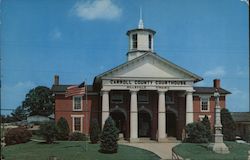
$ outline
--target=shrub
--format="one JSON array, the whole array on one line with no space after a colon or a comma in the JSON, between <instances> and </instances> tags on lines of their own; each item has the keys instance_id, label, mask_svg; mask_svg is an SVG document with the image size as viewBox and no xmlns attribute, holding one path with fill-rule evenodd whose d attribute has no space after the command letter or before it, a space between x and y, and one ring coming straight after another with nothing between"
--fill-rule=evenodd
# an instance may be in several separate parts
<instances>
[{"instance_id":1,"label":"shrub","mask_svg":"<svg viewBox=\"0 0 250 160\"><path fill-rule=\"evenodd\" d=\"M5 141L6 145L10 145L22 143L28 142L32 136L31 132L26 129L27 128L20 127L18 128L13 128L8 130L5 135Z\"/></svg>"},{"instance_id":2,"label":"shrub","mask_svg":"<svg viewBox=\"0 0 250 160\"><path fill-rule=\"evenodd\" d=\"M205 126L206 130L205 133L206 137L210 143L211 139L212 140L211 125L207 115L204 115L206 116L202 119L201 123Z\"/></svg>"},{"instance_id":3,"label":"shrub","mask_svg":"<svg viewBox=\"0 0 250 160\"><path fill-rule=\"evenodd\" d=\"M69 135L69 140L72 141L86 141L88 139L86 135L78 132L74 132Z\"/></svg>"},{"instance_id":4,"label":"shrub","mask_svg":"<svg viewBox=\"0 0 250 160\"><path fill-rule=\"evenodd\" d=\"M57 125L57 133L56 138L59 140L68 140L69 136L69 132L70 132L68 123L66 119L62 117L58 120Z\"/></svg>"},{"instance_id":5,"label":"shrub","mask_svg":"<svg viewBox=\"0 0 250 160\"><path fill-rule=\"evenodd\" d=\"M227 109L223 108L221 111L221 120L222 124L223 128L222 126L223 139L227 141L234 141L236 136L236 128L235 123L230 113Z\"/></svg>"},{"instance_id":6,"label":"shrub","mask_svg":"<svg viewBox=\"0 0 250 160\"><path fill-rule=\"evenodd\" d=\"M100 128L97 120L95 119L94 119L91 124L90 129L90 139L91 143L95 144L96 143L99 141L100 133Z\"/></svg>"},{"instance_id":7,"label":"shrub","mask_svg":"<svg viewBox=\"0 0 250 160\"><path fill-rule=\"evenodd\" d=\"M115 125L115 123L111 117L107 117L109 118L105 121L104 127L100 138L101 143L100 146L100 152L105 153L116 153L118 148L117 139L118 141L118 134L119 132Z\"/></svg>"},{"instance_id":8,"label":"shrub","mask_svg":"<svg viewBox=\"0 0 250 160\"><path fill-rule=\"evenodd\" d=\"M205 143L209 142L209 141L206 135L207 133L207 132L206 128L204 124L201 123L203 122L195 122L188 124L186 127L187 138L185 140L186 142L195 143Z\"/></svg>"},{"instance_id":9,"label":"shrub","mask_svg":"<svg viewBox=\"0 0 250 160\"><path fill-rule=\"evenodd\" d=\"M45 142L49 144L53 143L57 132L57 128L54 122L50 121L51 122L46 122L40 125L40 133L44 138L47 141Z\"/></svg>"}]
</instances>

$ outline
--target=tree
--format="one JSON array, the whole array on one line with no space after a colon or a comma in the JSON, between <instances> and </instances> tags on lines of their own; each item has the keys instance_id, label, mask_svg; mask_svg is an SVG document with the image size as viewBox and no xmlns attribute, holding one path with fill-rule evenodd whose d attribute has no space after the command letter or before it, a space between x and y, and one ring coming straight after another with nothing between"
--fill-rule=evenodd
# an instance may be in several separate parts
<instances>
[{"instance_id":1,"label":"tree","mask_svg":"<svg viewBox=\"0 0 250 160\"><path fill-rule=\"evenodd\" d=\"M58 120L57 125L57 133L56 138L59 140L67 140L69 137L69 133L70 131L68 123L66 119L62 117Z\"/></svg>"},{"instance_id":2,"label":"tree","mask_svg":"<svg viewBox=\"0 0 250 160\"><path fill-rule=\"evenodd\" d=\"M29 115L36 115L47 116L51 115L54 111L54 99L52 91L48 88L44 86L38 86L38 87L31 89L27 95L26 93L26 97L24 101L23 102L23 106L29 113Z\"/></svg>"},{"instance_id":3,"label":"tree","mask_svg":"<svg viewBox=\"0 0 250 160\"><path fill-rule=\"evenodd\" d=\"M90 139L91 143L95 144L99 141L100 133L100 128L97 120L95 119L93 119L92 123L91 121L90 132Z\"/></svg>"},{"instance_id":4,"label":"tree","mask_svg":"<svg viewBox=\"0 0 250 160\"><path fill-rule=\"evenodd\" d=\"M46 143L50 144L54 142L55 137L57 133L57 128L54 122L50 121L48 122L46 122L40 125L40 134L45 138L46 142Z\"/></svg>"},{"instance_id":5,"label":"tree","mask_svg":"<svg viewBox=\"0 0 250 160\"><path fill-rule=\"evenodd\" d=\"M211 141L212 140L211 125L207 115L204 115L206 116L202 119L201 123L205 126L206 130L206 134L205 132L207 139L208 137L208 141Z\"/></svg>"},{"instance_id":6,"label":"tree","mask_svg":"<svg viewBox=\"0 0 250 160\"><path fill-rule=\"evenodd\" d=\"M201 122L192 122L194 123L189 123L186 127L186 132L188 136L185 140L186 142L195 143L205 143L209 142L209 141L206 134L207 134L207 131L205 125Z\"/></svg>"},{"instance_id":7,"label":"tree","mask_svg":"<svg viewBox=\"0 0 250 160\"><path fill-rule=\"evenodd\" d=\"M227 109L223 108L221 111L221 120L222 124L223 128L222 126L223 139L229 141L233 141L235 140L236 132L236 128L235 123L230 113Z\"/></svg>"},{"instance_id":8,"label":"tree","mask_svg":"<svg viewBox=\"0 0 250 160\"><path fill-rule=\"evenodd\" d=\"M119 132L115 125L115 123L111 117L109 116L105 122L104 126L100 139L101 142L100 147L100 152L105 153L116 153L118 148L118 143L117 145L118 138L118 134Z\"/></svg>"},{"instance_id":9,"label":"tree","mask_svg":"<svg viewBox=\"0 0 250 160\"><path fill-rule=\"evenodd\" d=\"M18 106L11 114L16 121L26 120L27 118L27 113L24 108L23 106Z\"/></svg>"}]
</instances>

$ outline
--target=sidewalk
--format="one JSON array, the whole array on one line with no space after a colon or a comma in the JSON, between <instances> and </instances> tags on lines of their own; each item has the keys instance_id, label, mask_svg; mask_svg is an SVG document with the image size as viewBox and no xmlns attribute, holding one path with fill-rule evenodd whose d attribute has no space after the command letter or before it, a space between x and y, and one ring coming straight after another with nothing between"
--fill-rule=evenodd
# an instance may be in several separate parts
<instances>
[{"instance_id":1,"label":"sidewalk","mask_svg":"<svg viewBox=\"0 0 250 160\"><path fill-rule=\"evenodd\" d=\"M141 148L152 152L156 154L164 160L171 160L172 158L172 148L180 143L178 142L169 142L165 143L151 142L146 142L144 143L122 143L120 144L136 147Z\"/></svg>"}]
</instances>

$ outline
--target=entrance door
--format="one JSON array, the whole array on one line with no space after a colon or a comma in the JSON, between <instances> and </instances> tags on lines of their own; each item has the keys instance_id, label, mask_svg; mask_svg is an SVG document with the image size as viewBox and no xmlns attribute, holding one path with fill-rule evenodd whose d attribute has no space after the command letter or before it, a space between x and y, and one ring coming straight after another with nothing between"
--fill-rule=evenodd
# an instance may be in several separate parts
<instances>
[{"instance_id":1,"label":"entrance door","mask_svg":"<svg viewBox=\"0 0 250 160\"><path fill-rule=\"evenodd\" d=\"M167 121L166 125L167 125L166 129L167 131L167 135L170 137L176 137L176 116L173 112L169 111L166 113L167 119Z\"/></svg>"},{"instance_id":2,"label":"entrance door","mask_svg":"<svg viewBox=\"0 0 250 160\"><path fill-rule=\"evenodd\" d=\"M125 129L124 130L125 126L125 117L123 113L119 111L112 111L114 112L110 112L112 113L110 114L112 118L115 122L116 128L119 129L119 133L124 133Z\"/></svg>"},{"instance_id":3,"label":"entrance door","mask_svg":"<svg viewBox=\"0 0 250 160\"><path fill-rule=\"evenodd\" d=\"M151 135L150 136L151 130L151 118L149 113L145 111L141 111L139 112L138 125L139 137L150 137Z\"/></svg>"}]
</instances>

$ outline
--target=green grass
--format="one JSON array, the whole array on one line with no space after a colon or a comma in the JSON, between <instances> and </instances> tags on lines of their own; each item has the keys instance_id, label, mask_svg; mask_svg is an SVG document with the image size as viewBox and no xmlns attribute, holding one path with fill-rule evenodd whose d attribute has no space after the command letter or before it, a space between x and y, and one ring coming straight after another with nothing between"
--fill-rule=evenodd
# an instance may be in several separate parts
<instances>
[{"instance_id":1,"label":"green grass","mask_svg":"<svg viewBox=\"0 0 250 160\"><path fill-rule=\"evenodd\" d=\"M7 160L48 160L48 156L55 156L63 160L120 160L129 160L133 159L138 160L158 160L161 158L151 152L141 149L127 146L123 145L119 145L118 153L112 154L105 154L98 152L99 148L99 144L87 144L87 152L84 150L85 144L84 142L70 141L61 141L55 144L44 144L32 141L27 143L9 146L4 147L3 153L6 159Z\"/></svg>"},{"instance_id":2,"label":"green grass","mask_svg":"<svg viewBox=\"0 0 250 160\"><path fill-rule=\"evenodd\" d=\"M179 145L177 145L174 149L178 155L179 155L184 158L189 158L192 160L246 160L248 156L248 150L250 150L250 145L237 143L235 142L225 142L225 144L229 147L230 153L228 154L218 154L212 151L207 148L207 144L199 144L187 143L183 143Z\"/></svg>"}]
</instances>

